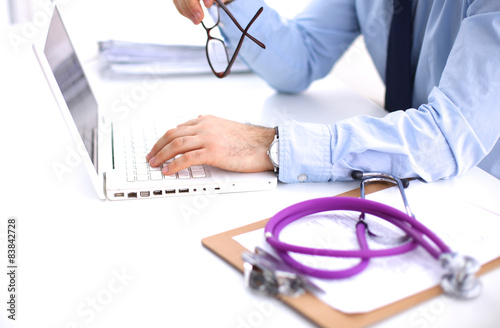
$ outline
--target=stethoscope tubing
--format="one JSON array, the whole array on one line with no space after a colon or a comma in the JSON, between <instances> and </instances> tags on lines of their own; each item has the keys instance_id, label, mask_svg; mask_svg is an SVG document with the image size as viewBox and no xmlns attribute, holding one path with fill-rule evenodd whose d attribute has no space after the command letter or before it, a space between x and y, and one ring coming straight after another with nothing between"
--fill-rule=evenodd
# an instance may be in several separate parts
<instances>
[{"instance_id":1,"label":"stethoscope tubing","mask_svg":"<svg viewBox=\"0 0 500 328\"><path fill-rule=\"evenodd\" d=\"M413 250L420 245L432 256L437 259L441 254L450 252L449 247L434 233L413 217L392 207L371 200L347 197L326 197L309 200L295 204L284 209L272 217L267 224L265 230L266 240L276 251L283 261L301 272L315 277L332 279L349 277L358 273L365 269L368 264L370 258L390 256L402 254ZM279 240L279 234L289 224L299 219L312 214L336 210L355 211L376 216L387 221L401 229L412 239L408 242L391 248L376 250L369 249L366 237L366 223L360 220L356 225L356 234L360 250L338 250L304 247L283 242ZM310 255L344 258L361 258L360 262L351 268L339 270L324 270L308 267L293 259L289 254L289 252Z\"/></svg>"}]
</instances>

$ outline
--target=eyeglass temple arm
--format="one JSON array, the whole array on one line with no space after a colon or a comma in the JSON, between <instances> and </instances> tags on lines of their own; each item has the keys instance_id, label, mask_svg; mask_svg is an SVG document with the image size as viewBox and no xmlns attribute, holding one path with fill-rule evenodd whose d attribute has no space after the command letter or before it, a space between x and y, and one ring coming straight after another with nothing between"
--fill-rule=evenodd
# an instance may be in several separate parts
<instances>
[{"instance_id":1,"label":"eyeglass temple arm","mask_svg":"<svg viewBox=\"0 0 500 328\"><path fill-rule=\"evenodd\" d=\"M246 30L242 28L235 18L230 12L222 1L218 0L214 0L226 13L241 32L262 48L264 49L266 48L264 44L246 32L247 29L248 31L248 28L255 20L261 13L263 10L262 6L254 16L248 25Z\"/></svg>"},{"instance_id":2,"label":"eyeglass temple arm","mask_svg":"<svg viewBox=\"0 0 500 328\"><path fill-rule=\"evenodd\" d=\"M222 75L221 77L224 77L228 75L233 64L238 54L246 34L246 36L248 36L247 32L248 30L255 20L260 13L257 13L251 21L250 21L245 30L242 31L243 33L240 39L231 59L225 71Z\"/></svg>"}]
</instances>

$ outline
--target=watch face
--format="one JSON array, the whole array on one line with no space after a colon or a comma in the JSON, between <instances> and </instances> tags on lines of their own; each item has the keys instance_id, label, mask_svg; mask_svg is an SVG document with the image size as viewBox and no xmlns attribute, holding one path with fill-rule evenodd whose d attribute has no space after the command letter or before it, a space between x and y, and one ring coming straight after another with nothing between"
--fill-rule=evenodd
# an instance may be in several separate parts
<instances>
[{"instance_id":1,"label":"watch face","mask_svg":"<svg viewBox=\"0 0 500 328\"><path fill-rule=\"evenodd\" d=\"M279 140L274 140L269 149L269 155L270 159L274 166L278 167L279 165Z\"/></svg>"}]
</instances>

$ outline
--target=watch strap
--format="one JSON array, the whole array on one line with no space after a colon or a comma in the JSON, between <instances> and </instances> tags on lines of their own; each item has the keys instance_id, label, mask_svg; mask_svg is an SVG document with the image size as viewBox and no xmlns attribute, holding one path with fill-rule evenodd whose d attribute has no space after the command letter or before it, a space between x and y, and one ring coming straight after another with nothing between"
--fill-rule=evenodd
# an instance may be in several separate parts
<instances>
[{"instance_id":1,"label":"watch strap","mask_svg":"<svg viewBox=\"0 0 500 328\"><path fill-rule=\"evenodd\" d=\"M278 140L279 140L279 131L278 126L276 126L274 127L275 131L275 137L273 141L274 142ZM279 163L278 166L277 166L273 164L274 170L276 176L279 177Z\"/></svg>"}]
</instances>

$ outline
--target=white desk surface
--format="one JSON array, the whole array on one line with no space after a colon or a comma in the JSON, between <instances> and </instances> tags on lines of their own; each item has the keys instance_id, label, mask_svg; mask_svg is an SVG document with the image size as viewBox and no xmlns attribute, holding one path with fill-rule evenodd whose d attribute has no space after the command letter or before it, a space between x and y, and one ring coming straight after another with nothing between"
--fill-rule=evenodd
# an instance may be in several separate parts
<instances>
[{"instance_id":1,"label":"white desk surface","mask_svg":"<svg viewBox=\"0 0 500 328\"><path fill-rule=\"evenodd\" d=\"M0 314L1 327L252 327L312 327L311 323L283 304L252 293L243 287L243 276L201 245L202 238L269 217L284 207L305 199L336 194L356 188L357 183L339 183L279 185L274 191L208 196L196 196L116 202L98 201L83 167L67 156L72 142L31 49L31 43L38 35L30 35L20 26L2 27L0 72L1 102L0 138L2 153L1 169L5 179L0 190L0 236L1 254L6 254L6 229L8 216L18 219L18 321L7 321L5 309ZM178 36L169 38L165 32L178 24L204 42L204 31L176 15L171 2L149 0L135 9L132 1L119 2L124 11L134 9L134 15L125 16L112 2L73 0L60 7L63 18L85 65L100 104L109 109L112 103L128 96L137 100L126 115L140 117L152 106L161 106L169 116L187 119L202 114L213 114L240 121L271 126L289 119L306 120L313 122L332 122L355 114L384 115L383 111L332 76L316 83L302 95L278 95L257 77L250 74L236 75L220 80L212 76L155 78L155 87L139 98L142 79L111 81L100 78L92 58L96 40L112 37L138 39L155 31L164 38L162 42L179 43ZM499 327L500 269L482 277L485 288L481 298L468 302L460 302L438 297L380 323L373 327ZM58 180L53 168L55 163L71 165L71 171ZM150 13L149 23L130 30L136 21L132 19ZM0 280L2 303L6 300L7 279L3 273ZM28 43L13 46L13 34L25 37Z\"/></svg>"}]
</instances>

